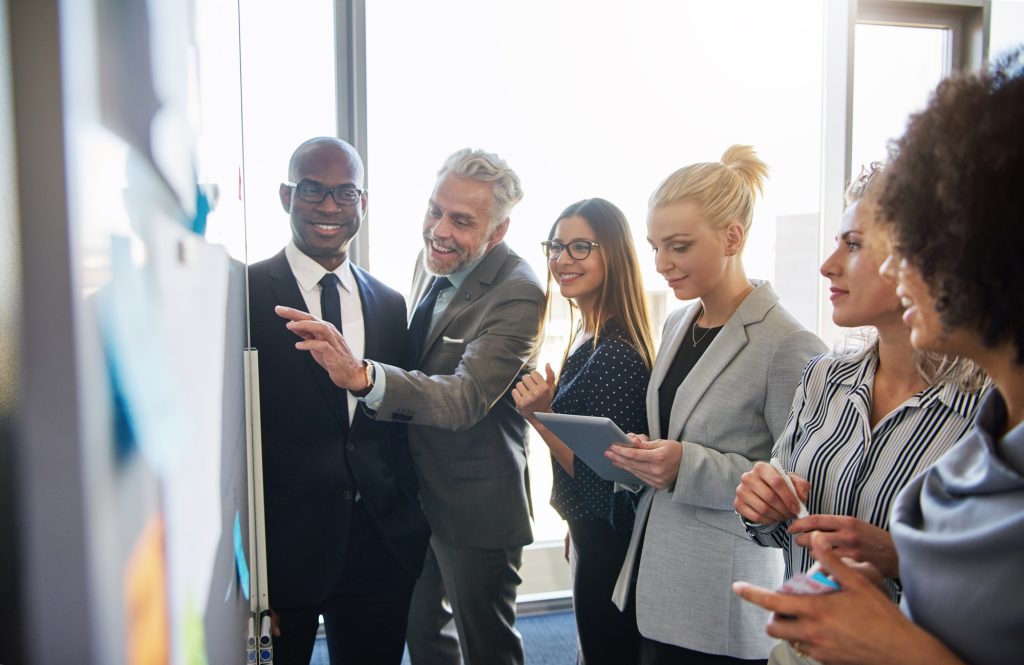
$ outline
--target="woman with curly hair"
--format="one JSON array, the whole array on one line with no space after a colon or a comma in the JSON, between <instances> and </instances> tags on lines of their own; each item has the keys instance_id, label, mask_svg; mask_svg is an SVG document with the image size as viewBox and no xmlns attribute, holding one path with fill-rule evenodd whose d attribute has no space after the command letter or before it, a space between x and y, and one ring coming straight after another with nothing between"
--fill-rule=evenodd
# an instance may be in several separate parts
<instances>
[{"instance_id":1,"label":"woman with curly hair","mask_svg":"<svg viewBox=\"0 0 1024 665\"><path fill-rule=\"evenodd\" d=\"M619 208L604 199L592 198L572 204L561 213L542 244L548 260L548 304L550 308L553 282L582 319L567 347L557 382L549 364L544 375L536 371L523 377L512 392L517 407L551 451L554 483L550 502L568 523L573 551L573 599L579 642L579 664L628 665L636 660L638 636L631 608L622 613L611 602L612 591L628 545L635 514L635 497L629 492L613 492L613 482L604 480L574 456L573 452L534 416L538 412L609 417L624 431L646 431L645 393L653 356L649 316L639 267L628 223Z\"/></svg>"},{"instance_id":2,"label":"woman with curly hair","mask_svg":"<svg viewBox=\"0 0 1024 665\"><path fill-rule=\"evenodd\" d=\"M890 524L904 590L903 614L863 576L838 558L821 533L812 538L813 554L842 587L841 592L815 596L783 595L741 584L734 587L741 596L775 612L768 626L769 634L791 641L795 648L827 663L904 663L998 665L1020 661L1024 648L1021 607L1024 588L1020 553L1024 552L1024 314L1024 261L1020 258L1024 240L1024 122L1024 49L1005 56L990 72L952 77L941 83L924 111L912 117L905 135L895 143L879 204L890 223L896 252L883 268L896 276L914 347L972 358L988 372L995 387L981 403L974 428L930 469L910 483L898 497Z\"/></svg>"}]
</instances>

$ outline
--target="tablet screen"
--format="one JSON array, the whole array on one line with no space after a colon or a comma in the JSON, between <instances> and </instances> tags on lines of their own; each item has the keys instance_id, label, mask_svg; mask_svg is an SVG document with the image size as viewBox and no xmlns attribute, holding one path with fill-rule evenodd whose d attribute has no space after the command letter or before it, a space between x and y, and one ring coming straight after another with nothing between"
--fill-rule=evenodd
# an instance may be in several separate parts
<instances>
[{"instance_id":1,"label":"tablet screen","mask_svg":"<svg viewBox=\"0 0 1024 665\"><path fill-rule=\"evenodd\" d=\"M615 466L604 455L604 451L614 443L622 445L632 445L625 433L609 418L600 417L538 412L535 416L573 451L575 455L603 479L632 484L643 483L631 473Z\"/></svg>"}]
</instances>

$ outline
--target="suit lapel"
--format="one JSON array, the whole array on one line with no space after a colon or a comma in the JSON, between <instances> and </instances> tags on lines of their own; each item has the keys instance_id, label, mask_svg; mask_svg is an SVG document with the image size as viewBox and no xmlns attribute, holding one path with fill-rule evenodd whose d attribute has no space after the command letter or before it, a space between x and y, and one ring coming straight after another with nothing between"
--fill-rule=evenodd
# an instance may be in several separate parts
<instances>
[{"instance_id":1,"label":"suit lapel","mask_svg":"<svg viewBox=\"0 0 1024 665\"><path fill-rule=\"evenodd\" d=\"M433 276L427 272L424 266L424 250L421 250L417 258L411 291L409 297L407 312L407 327L411 322L417 306L428 290L433 278Z\"/></svg>"},{"instance_id":2,"label":"suit lapel","mask_svg":"<svg viewBox=\"0 0 1024 665\"><path fill-rule=\"evenodd\" d=\"M663 438L666 434L660 431L660 407L659 390L685 336L686 331L699 310L699 302L689 306L676 326L671 330L666 330L662 344L654 363L648 388L647 399L648 430L652 439Z\"/></svg>"},{"instance_id":3,"label":"suit lapel","mask_svg":"<svg viewBox=\"0 0 1024 665\"><path fill-rule=\"evenodd\" d=\"M700 400L711 385L748 343L747 326L762 321L778 300L777 296L766 282L754 281L755 288L744 300L726 323L677 390L674 400L666 438L680 440L683 429ZM658 385L672 362L690 324L699 311L699 304L692 306L675 332L672 350L661 369Z\"/></svg>"},{"instance_id":4,"label":"suit lapel","mask_svg":"<svg viewBox=\"0 0 1024 665\"><path fill-rule=\"evenodd\" d=\"M308 309L283 250L273 260L270 268L271 288L276 302L308 313ZM331 381L327 372L315 361L310 353L303 352L303 361L308 371L312 373L314 380L326 402L330 411L347 432L349 425L347 409L343 408L347 395ZM297 342L298 338L284 327L285 320L281 318L282 328L285 335L291 337Z\"/></svg>"},{"instance_id":5,"label":"suit lapel","mask_svg":"<svg viewBox=\"0 0 1024 665\"><path fill-rule=\"evenodd\" d=\"M369 324L380 319L377 315L379 309L375 291L370 286L361 270L354 266L352 271L356 281L360 296L364 328L364 358L376 358L381 357L381 336L370 332ZM352 429L359 427L367 417L361 408L357 408L352 420Z\"/></svg>"},{"instance_id":6,"label":"suit lapel","mask_svg":"<svg viewBox=\"0 0 1024 665\"><path fill-rule=\"evenodd\" d=\"M748 340L744 325L734 313L723 327L679 387L674 398L669 424L668 438L680 441L683 428L698 403L709 387L734 358L746 345ZM682 328L683 335L688 331L688 325Z\"/></svg>"},{"instance_id":7,"label":"suit lapel","mask_svg":"<svg viewBox=\"0 0 1024 665\"><path fill-rule=\"evenodd\" d=\"M422 347L421 356L416 364L421 364L428 351L442 335L448 326L459 314L482 296L489 288L496 278L509 253L508 247L503 241L489 251L478 266L467 276L437 320L432 323Z\"/></svg>"}]
</instances>

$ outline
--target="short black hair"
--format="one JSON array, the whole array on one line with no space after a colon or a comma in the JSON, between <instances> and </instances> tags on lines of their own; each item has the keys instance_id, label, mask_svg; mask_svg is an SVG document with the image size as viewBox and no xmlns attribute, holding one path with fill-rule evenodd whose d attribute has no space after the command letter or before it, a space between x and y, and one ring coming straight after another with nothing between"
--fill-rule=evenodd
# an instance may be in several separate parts
<instances>
[{"instance_id":1,"label":"short black hair","mask_svg":"<svg viewBox=\"0 0 1024 665\"><path fill-rule=\"evenodd\" d=\"M986 346L992 347L1011 341L1016 347L1018 363L1024 364L1024 48L1019 47L1000 57L990 69L979 73L954 75L940 83L923 111L911 116L905 135L890 144L890 156L879 201L882 217L891 225L898 253L918 270L932 291L943 325L977 331Z\"/></svg>"}]
</instances>

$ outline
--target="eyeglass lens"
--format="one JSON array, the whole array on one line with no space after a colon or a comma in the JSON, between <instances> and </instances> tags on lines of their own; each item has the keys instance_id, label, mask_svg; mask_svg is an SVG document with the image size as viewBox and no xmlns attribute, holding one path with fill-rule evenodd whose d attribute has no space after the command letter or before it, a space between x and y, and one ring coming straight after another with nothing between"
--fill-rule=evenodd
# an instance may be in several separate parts
<instances>
[{"instance_id":1,"label":"eyeglass lens","mask_svg":"<svg viewBox=\"0 0 1024 665\"><path fill-rule=\"evenodd\" d=\"M352 205L358 201L362 192L355 188L348 186L341 186L333 188L328 188L318 183L304 181L296 185L296 192L299 197L307 202L316 203L322 203L330 192L335 202L340 205Z\"/></svg>"},{"instance_id":2,"label":"eyeglass lens","mask_svg":"<svg viewBox=\"0 0 1024 665\"><path fill-rule=\"evenodd\" d=\"M567 252L571 258L578 260L582 260L586 259L597 244L589 241L577 240L564 245L556 241L549 241L544 244L545 252L548 259L555 260L559 258L563 250Z\"/></svg>"}]
</instances>

